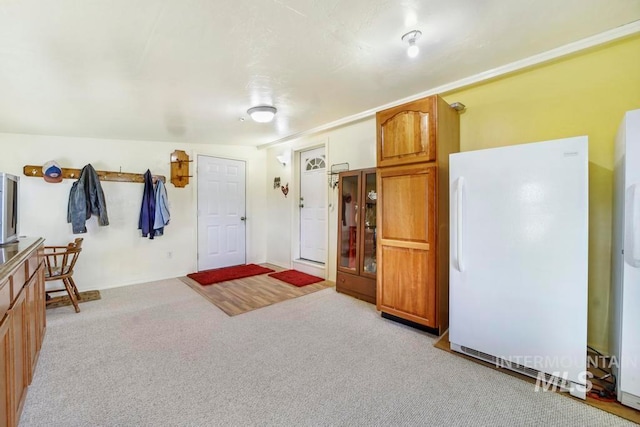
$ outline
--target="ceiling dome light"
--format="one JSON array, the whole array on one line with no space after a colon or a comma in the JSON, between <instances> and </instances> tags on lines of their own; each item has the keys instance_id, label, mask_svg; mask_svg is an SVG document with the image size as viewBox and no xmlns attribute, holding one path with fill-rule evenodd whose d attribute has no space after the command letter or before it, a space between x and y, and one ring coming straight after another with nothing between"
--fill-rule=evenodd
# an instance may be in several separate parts
<instances>
[{"instance_id":1,"label":"ceiling dome light","mask_svg":"<svg viewBox=\"0 0 640 427\"><path fill-rule=\"evenodd\" d=\"M414 30L407 33L402 36L402 41L408 43L407 55L411 58L415 58L419 52L419 48L416 44L416 42L422 35L421 31L417 30Z\"/></svg>"},{"instance_id":2,"label":"ceiling dome light","mask_svg":"<svg viewBox=\"0 0 640 427\"><path fill-rule=\"evenodd\" d=\"M266 123L272 121L277 111L276 107L270 106L263 105L265 106L259 106L253 107L247 110L247 112L251 117L255 121L261 123Z\"/></svg>"}]
</instances>

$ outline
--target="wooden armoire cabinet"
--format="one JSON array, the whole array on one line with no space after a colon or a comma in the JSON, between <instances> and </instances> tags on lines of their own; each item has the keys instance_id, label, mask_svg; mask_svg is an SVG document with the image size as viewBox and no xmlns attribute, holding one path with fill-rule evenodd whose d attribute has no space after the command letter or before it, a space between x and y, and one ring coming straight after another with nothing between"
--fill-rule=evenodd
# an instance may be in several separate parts
<instances>
[{"instance_id":1,"label":"wooden armoire cabinet","mask_svg":"<svg viewBox=\"0 0 640 427\"><path fill-rule=\"evenodd\" d=\"M386 317L419 325L440 334L448 328L449 211L448 155L459 151L459 113L438 96L434 95L376 113L377 137L377 182L378 194L377 213L378 225L377 246L377 308Z\"/></svg>"},{"instance_id":2,"label":"wooden armoire cabinet","mask_svg":"<svg viewBox=\"0 0 640 427\"><path fill-rule=\"evenodd\" d=\"M336 284L336 290L374 304L376 303L376 281L377 261L376 257L377 209L376 168L357 170L340 173L339 178L338 240L337 247L338 252Z\"/></svg>"}]
</instances>

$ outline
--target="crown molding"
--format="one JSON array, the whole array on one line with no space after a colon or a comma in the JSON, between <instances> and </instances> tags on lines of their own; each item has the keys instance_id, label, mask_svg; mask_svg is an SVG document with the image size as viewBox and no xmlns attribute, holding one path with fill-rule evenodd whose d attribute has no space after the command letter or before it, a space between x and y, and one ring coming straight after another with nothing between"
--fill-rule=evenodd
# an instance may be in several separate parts
<instances>
[{"instance_id":1,"label":"crown molding","mask_svg":"<svg viewBox=\"0 0 640 427\"><path fill-rule=\"evenodd\" d=\"M492 69L449 83L424 91L414 95L379 106L308 130L296 133L268 143L258 145L257 149L264 149L290 141L336 128L372 117L379 111L436 94L440 94L456 90L538 65L578 52L630 36L640 32L640 20L585 38L539 54Z\"/></svg>"}]
</instances>

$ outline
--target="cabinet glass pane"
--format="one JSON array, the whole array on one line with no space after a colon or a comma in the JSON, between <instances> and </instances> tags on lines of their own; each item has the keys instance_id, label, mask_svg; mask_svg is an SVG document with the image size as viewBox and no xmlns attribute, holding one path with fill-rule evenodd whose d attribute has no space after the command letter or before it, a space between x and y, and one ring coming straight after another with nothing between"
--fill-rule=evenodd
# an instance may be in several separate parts
<instances>
[{"instance_id":1,"label":"cabinet glass pane","mask_svg":"<svg viewBox=\"0 0 640 427\"><path fill-rule=\"evenodd\" d=\"M377 200L376 177L375 173L365 174L365 191L364 195L365 205L364 219L365 223L364 232L364 243L363 268L364 272L368 273L375 274L377 269L376 260L376 204Z\"/></svg>"},{"instance_id":2,"label":"cabinet glass pane","mask_svg":"<svg viewBox=\"0 0 640 427\"><path fill-rule=\"evenodd\" d=\"M348 176L342 179L341 207L342 215L342 223L339 224L341 241L340 242L341 251L340 256L340 266L345 268L356 269L357 265L357 247L358 203L358 176Z\"/></svg>"}]
</instances>

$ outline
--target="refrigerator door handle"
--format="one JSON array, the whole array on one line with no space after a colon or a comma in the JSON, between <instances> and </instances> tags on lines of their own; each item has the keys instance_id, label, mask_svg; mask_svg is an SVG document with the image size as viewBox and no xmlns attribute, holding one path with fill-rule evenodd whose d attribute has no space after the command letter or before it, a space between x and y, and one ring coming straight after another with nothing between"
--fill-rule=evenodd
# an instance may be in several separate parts
<instances>
[{"instance_id":1,"label":"refrigerator door handle","mask_svg":"<svg viewBox=\"0 0 640 427\"><path fill-rule=\"evenodd\" d=\"M627 191L627 202L626 200L627 211L625 214L626 220L624 241L624 256L628 264L636 268L640 267L640 234L640 228L638 224L640 221L640 201L637 193L640 191L639 184L632 184Z\"/></svg>"},{"instance_id":2,"label":"refrigerator door handle","mask_svg":"<svg viewBox=\"0 0 640 427\"><path fill-rule=\"evenodd\" d=\"M456 196L457 200L456 207L456 258L457 268L460 272L464 272L463 253L463 240L462 236L463 230L463 195L464 177L460 176L457 181Z\"/></svg>"}]
</instances>

